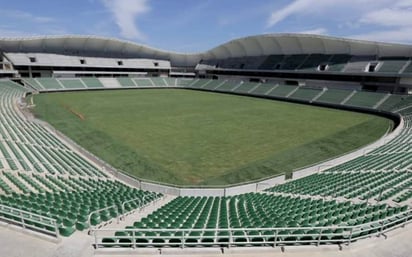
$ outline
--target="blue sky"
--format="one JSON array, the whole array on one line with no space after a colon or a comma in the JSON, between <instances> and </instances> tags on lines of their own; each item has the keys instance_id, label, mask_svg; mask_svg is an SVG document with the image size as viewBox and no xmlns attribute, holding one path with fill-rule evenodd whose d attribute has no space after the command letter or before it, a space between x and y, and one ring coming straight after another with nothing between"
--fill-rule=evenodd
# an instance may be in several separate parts
<instances>
[{"instance_id":1,"label":"blue sky","mask_svg":"<svg viewBox=\"0 0 412 257\"><path fill-rule=\"evenodd\" d=\"M266 33L287 33L292 32L328 35L370 40L407 43L412 43L412 0L252 0L85 0L39 0L33 1L16 0L2 2L0 12L0 37L15 37L41 35L54 35L73 34L105 36L129 40L162 49L183 52L194 52L207 50L235 38Z\"/></svg>"}]
</instances>

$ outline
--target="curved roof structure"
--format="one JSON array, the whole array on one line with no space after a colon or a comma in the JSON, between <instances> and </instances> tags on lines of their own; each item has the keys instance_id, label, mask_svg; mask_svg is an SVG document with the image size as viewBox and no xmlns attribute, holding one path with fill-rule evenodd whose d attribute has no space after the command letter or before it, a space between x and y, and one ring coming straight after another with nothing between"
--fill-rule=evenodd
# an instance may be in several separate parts
<instances>
[{"instance_id":1,"label":"curved roof structure","mask_svg":"<svg viewBox=\"0 0 412 257\"><path fill-rule=\"evenodd\" d=\"M235 57L258 56L276 54L332 54L367 55L399 57L412 56L412 45L377 42L348 39L325 36L304 34L268 34L245 37L233 40L201 53L180 53L162 50L139 44L133 42L104 37L71 35L65 36L52 36L21 38L0 38L0 51L7 52L32 52L66 54L70 55L129 58L146 58L170 60L174 66L192 66L198 63L202 59L222 59Z\"/></svg>"}]
</instances>

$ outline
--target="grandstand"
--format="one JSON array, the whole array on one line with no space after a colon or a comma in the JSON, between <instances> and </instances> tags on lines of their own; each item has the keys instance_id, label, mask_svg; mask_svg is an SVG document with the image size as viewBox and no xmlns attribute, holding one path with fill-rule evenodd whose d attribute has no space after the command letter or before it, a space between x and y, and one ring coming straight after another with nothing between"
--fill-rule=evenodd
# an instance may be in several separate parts
<instances>
[{"instance_id":1,"label":"grandstand","mask_svg":"<svg viewBox=\"0 0 412 257\"><path fill-rule=\"evenodd\" d=\"M83 37L48 37L41 39L0 39L1 54L12 63L15 70L14 75L0 81L0 221L36 233L60 239L86 235L90 238L90 248L104 252L140 249L196 248L265 247L340 245L360 244L366 239L401 230L412 220L412 158L411 139L412 119L411 46L292 34L281 34L250 37L238 39L201 54L190 55L165 52L130 43L130 52L125 53L115 47L92 57L101 42L109 42L120 47L125 43L103 38ZM81 148L47 124L34 118L27 110L30 106L29 96L49 92L130 89L156 89L172 88L232 94L364 112L391 118L397 122L397 127L378 143L357 151L334 162L327 162L294 172L291 179L283 175L240 185L217 188L187 188L141 180L127 176ZM45 53L45 41L48 46L63 42L77 54L68 54L69 50L56 47ZM178 77L172 71L174 67L192 67ZM322 40L323 47L313 44L314 40ZM20 42L30 42L30 46L26 50ZM243 47L230 48L237 44ZM238 49L250 49L243 52Z\"/></svg>"},{"instance_id":2,"label":"grandstand","mask_svg":"<svg viewBox=\"0 0 412 257\"><path fill-rule=\"evenodd\" d=\"M27 120L13 109L15 99L24 95L26 90L14 83L9 81L0 82L2 108L1 113L2 126L1 131L1 157L0 161L2 169L1 178L1 186L2 194L0 198L2 218L11 222L16 222L27 227L56 235L69 236L76 230L83 230L107 221L120 215L119 211L122 202L133 199L140 199L133 203L143 205L162 196L156 194L134 189L111 179L97 167L62 142L46 129L38 124ZM88 225L88 215L95 211L107 207L112 207L106 211L95 214ZM45 83L51 84L52 79L47 79ZM129 206L125 211L129 211L133 208ZM100 194L105 191L105 196Z\"/></svg>"}]
</instances>

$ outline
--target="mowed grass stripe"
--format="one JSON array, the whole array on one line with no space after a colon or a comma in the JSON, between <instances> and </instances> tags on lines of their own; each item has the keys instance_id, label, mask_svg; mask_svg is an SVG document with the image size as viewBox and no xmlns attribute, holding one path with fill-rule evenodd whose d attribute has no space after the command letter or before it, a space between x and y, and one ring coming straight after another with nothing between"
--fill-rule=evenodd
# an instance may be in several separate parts
<instances>
[{"instance_id":1,"label":"mowed grass stripe","mask_svg":"<svg viewBox=\"0 0 412 257\"><path fill-rule=\"evenodd\" d=\"M48 122L90 151L114 166L136 176L146 179L175 184L194 185L198 184L211 185L243 182L289 171L296 168L336 156L371 142L384 134L390 124L389 120L375 116L345 111L239 96L175 89L152 89L148 90L127 90L41 94L35 97L35 114Z\"/></svg>"}]
</instances>

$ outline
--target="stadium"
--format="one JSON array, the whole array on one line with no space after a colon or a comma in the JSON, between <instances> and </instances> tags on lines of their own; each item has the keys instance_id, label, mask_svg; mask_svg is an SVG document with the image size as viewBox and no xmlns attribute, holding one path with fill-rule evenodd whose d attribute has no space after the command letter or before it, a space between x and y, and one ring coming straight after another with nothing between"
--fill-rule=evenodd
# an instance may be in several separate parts
<instances>
[{"instance_id":1,"label":"stadium","mask_svg":"<svg viewBox=\"0 0 412 257\"><path fill-rule=\"evenodd\" d=\"M407 240L411 236L412 164L411 135L412 105L412 45L357 40L308 34L266 34L238 38L201 53L185 54L160 50L128 41L96 36L53 36L0 39L0 105L0 216L2 240L9 245L21 245L20 251L30 254L33 249L43 249L42 256L70 255L75 256L138 254L242 253L285 252L339 254L371 245L381 251L396 251L400 257L410 255ZM369 251L368 256L384 256Z\"/></svg>"}]
</instances>

